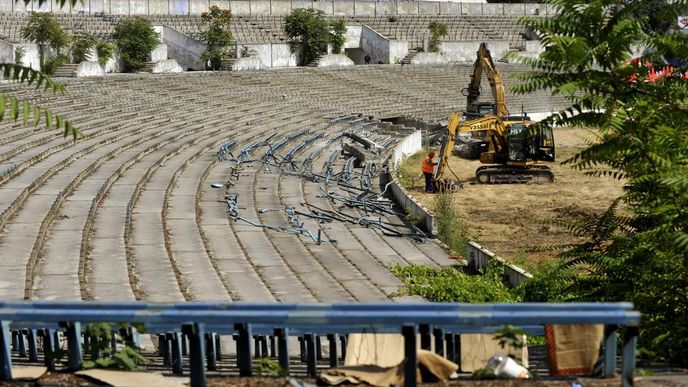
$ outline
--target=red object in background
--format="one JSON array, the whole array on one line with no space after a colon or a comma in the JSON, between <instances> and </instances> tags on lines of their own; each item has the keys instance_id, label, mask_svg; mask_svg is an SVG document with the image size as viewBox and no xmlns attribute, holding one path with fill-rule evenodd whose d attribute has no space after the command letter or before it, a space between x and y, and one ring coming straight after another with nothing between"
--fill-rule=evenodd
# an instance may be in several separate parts
<instances>
[{"instance_id":1,"label":"red object in background","mask_svg":"<svg viewBox=\"0 0 688 387\"><path fill-rule=\"evenodd\" d=\"M674 77L678 74L675 73L676 67L669 65L664 65L660 68L655 68L654 64L647 60L643 60L642 58L634 58L629 61L629 63L634 65L638 68L637 72L629 77L629 83L635 83L640 80L647 83L653 83L662 78L667 77ZM684 72L679 77L683 79L688 79L688 72ZM644 69L647 69L645 75L638 75L642 74Z\"/></svg>"}]
</instances>

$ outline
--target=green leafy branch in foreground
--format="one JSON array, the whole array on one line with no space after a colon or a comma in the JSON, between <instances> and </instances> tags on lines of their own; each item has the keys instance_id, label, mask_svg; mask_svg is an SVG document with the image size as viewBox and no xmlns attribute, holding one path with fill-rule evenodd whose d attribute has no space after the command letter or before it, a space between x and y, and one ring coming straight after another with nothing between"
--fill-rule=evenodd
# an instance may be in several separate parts
<instances>
[{"instance_id":1,"label":"green leafy branch in foreground","mask_svg":"<svg viewBox=\"0 0 688 387\"><path fill-rule=\"evenodd\" d=\"M677 30L665 30L661 26L675 25L677 18L688 10L688 0L661 2L661 12L648 12L647 1L591 0L585 3L575 0L551 0L547 2L557 11L551 18L523 17L520 22L528 29L537 32L541 45L547 48L536 58L520 58L521 62L531 66L534 70L520 75L522 83L511 89L519 95L545 90L568 101L569 107L545 119L538 125L583 126L598 132L597 140L564 162L593 176L609 176L624 181L623 193L603 214L588 216L575 216L570 219L568 230L585 238L584 242L569 247L561 257L567 261L563 268L574 273L563 277L566 299L578 301L631 301L642 314L642 325L638 343L643 357L683 365L688 364L688 226L688 144L688 83L685 78L688 67L688 36ZM556 292L542 291L554 288L542 281L536 294L547 302L559 296ZM645 55L633 61L634 47L646 48ZM665 68L662 59L670 58L676 64L673 69ZM659 77L651 76L661 69L664 73Z\"/></svg>"},{"instance_id":2,"label":"green leafy branch in foreground","mask_svg":"<svg viewBox=\"0 0 688 387\"><path fill-rule=\"evenodd\" d=\"M70 121L65 120L63 116L55 114L48 108L44 108L34 105L29 101L24 100L14 97L0 94L0 122L4 119L5 115L16 122L21 117L25 125L29 123L36 126L44 119L46 128L64 129L64 137L71 135L75 141L80 135L79 131ZM56 93L64 94L65 90L63 85L53 80L44 74L29 67L8 63L0 63L0 73L2 73L3 79L13 81L30 86L34 86L37 89L49 90Z\"/></svg>"}]
</instances>

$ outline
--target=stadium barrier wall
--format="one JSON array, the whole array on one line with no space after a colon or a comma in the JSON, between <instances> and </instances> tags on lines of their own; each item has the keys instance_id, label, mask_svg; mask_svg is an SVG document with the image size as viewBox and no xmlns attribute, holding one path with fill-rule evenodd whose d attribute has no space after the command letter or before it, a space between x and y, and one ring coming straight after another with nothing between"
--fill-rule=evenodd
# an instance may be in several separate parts
<instances>
[{"instance_id":1,"label":"stadium barrier wall","mask_svg":"<svg viewBox=\"0 0 688 387\"><path fill-rule=\"evenodd\" d=\"M418 202L405 190L396 177L396 170L403 159L421 150L422 150L422 132L419 130L406 137L396 145L389 163L388 172L386 178L387 187L397 204L408 211L411 216L421 221L419 228L433 235L436 235L437 229L433 213Z\"/></svg>"},{"instance_id":2,"label":"stadium barrier wall","mask_svg":"<svg viewBox=\"0 0 688 387\"><path fill-rule=\"evenodd\" d=\"M276 67L296 67L298 63L298 53L292 53L289 43L265 43L263 44L244 44L236 46L236 54L239 58L241 51L244 46L256 52L255 56L259 59L263 66L267 68Z\"/></svg>"},{"instance_id":3,"label":"stadium barrier wall","mask_svg":"<svg viewBox=\"0 0 688 387\"><path fill-rule=\"evenodd\" d=\"M490 259L494 259L504 266L504 274L508 282L512 286L516 286L527 279L532 278L532 274L514 265L507 262L503 259L475 242L468 242L467 251L468 265L476 272L487 270Z\"/></svg>"},{"instance_id":4,"label":"stadium barrier wall","mask_svg":"<svg viewBox=\"0 0 688 387\"><path fill-rule=\"evenodd\" d=\"M361 48L370 55L372 64L388 64L401 63L401 61L408 53L408 42L404 41L392 40L380 34L376 31L364 24L361 31Z\"/></svg>"},{"instance_id":5,"label":"stadium barrier wall","mask_svg":"<svg viewBox=\"0 0 688 387\"><path fill-rule=\"evenodd\" d=\"M198 15L214 4L224 9L230 9L234 15L266 15L283 16L298 8L311 8L321 10L327 15L336 16L370 16L399 15L505 15L512 16L537 14L542 15L554 14L554 10L551 5L526 3L465 3L425 1L412 2L392 1L375 2L371 1L314 1L294 0L290 1L278 0L84 0L83 4L79 1L74 7L67 5L61 8L55 0L49 0L39 7L37 0L33 0L25 5L24 1L0 0L0 12L28 12L35 11L74 14L83 13L90 14L101 13L123 15Z\"/></svg>"},{"instance_id":6,"label":"stadium barrier wall","mask_svg":"<svg viewBox=\"0 0 688 387\"><path fill-rule=\"evenodd\" d=\"M24 47L24 52L22 61L22 65L30 67L35 70L40 70L38 48L36 44L30 43L13 43L0 39L0 63L14 63L16 50L20 47Z\"/></svg>"},{"instance_id":7,"label":"stadium barrier wall","mask_svg":"<svg viewBox=\"0 0 688 387\"><path fill-rule=\"evenodd\" d=\"M166 26L155 26L156 32L159 28L160 37L164 45L160 45L166 47L166 51L164 59L170 58L175 59L180 66L185 70L191 69L196 70L205 70L205 63L200 59L201 55L206 48L206 45L186 35L181 33L174 29Z\"/></svg>"}]
</instances>

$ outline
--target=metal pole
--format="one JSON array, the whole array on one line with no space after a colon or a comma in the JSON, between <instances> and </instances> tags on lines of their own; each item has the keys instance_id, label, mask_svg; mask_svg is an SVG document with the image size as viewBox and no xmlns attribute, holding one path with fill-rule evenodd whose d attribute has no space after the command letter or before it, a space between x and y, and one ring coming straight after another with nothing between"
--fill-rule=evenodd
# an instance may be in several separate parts
<instances>
[{"instance_id":1,"label":"metal pole","mask_svg":"<svg viewBox=\"0 0 688 387\"><path fill-rule=\"evenodd\" d=\"M416 379L417 365L416 325L404 325L402 328L402 334L404 338L405 364L404 362L404 387L416 387L417 383Z\"/></svg>"}]
</instances>

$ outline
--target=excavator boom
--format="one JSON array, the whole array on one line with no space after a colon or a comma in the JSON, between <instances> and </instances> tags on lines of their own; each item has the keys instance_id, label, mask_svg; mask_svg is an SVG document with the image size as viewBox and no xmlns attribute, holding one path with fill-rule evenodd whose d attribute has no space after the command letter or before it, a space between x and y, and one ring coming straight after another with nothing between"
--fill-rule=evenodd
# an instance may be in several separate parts
<instances>
[{"instance_id":1,"label":"excavator boom","mask_svg":"<svg viewBox=\"0 0 688 387\"><path fill-rule=\"evenodd\" d=\"M460 120L459 114L455 112L452 115L447 126L447 132L440 148L438 162L433 178L435 190L444 191L444 190L453 191L457 189L461 185L455 175L456 180L446 177L449 173L454 174L449 167L449 160L452 156L453 149L458 135L458 128Z\"/></svg>"},{"instance_id":2,"label":"excavator boom","mask_svg":"<svg viewBox=\"0 0 688 387\"><path fill-rule=\"evenodd\" d=\"M474 63L473 71L468 88L464 89L464 93L467 97L466 106L468 112L481 113L477 108L478 104L478 100L481 94L481 82L484 70L487 76L494 99L493 114L499 117L505 116L509 114L506 104L505 97L505 91L501 75L495 68L495 65L490 52L485 43L481 43L477 52L476 60Z\"/></svg>"}]
</instances>

